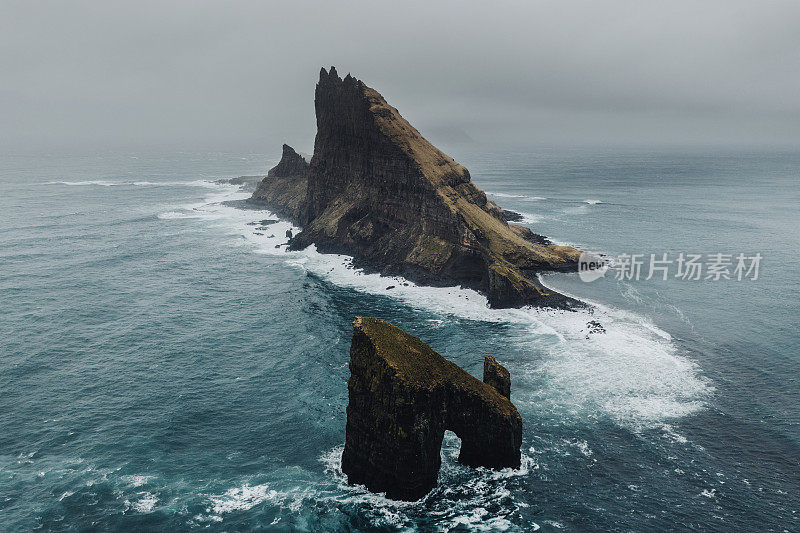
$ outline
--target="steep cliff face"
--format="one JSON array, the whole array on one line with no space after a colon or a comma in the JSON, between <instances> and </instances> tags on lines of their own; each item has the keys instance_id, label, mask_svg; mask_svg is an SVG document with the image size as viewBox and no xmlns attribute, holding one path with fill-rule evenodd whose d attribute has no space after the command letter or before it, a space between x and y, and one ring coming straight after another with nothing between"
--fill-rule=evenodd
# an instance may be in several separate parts
<instances>
[{"instance_id":1,"label":"steep cliff face","mask_svg":"<svg viewBox=\"0 0 800 533\"><path fill-rule=\"evenodd\" d=\"M510 374L508 370L499 363L496 360L492 355L486 355L484 359L484 367L483 382L491 386L500 394L505 397L510 399Z\"/></svg>"},{"instance_id":2,"label":"steep cliff face","mask_svg":"<svg viewBox=\"0 0 800 533\"><path fill-rule=\"evenodd\" d=\"M291 249L300 249L314 243L320 251L353 255L358 266L387 274L399 274L421 283L435 285L462 285L484 292L493 307L506 307L527 305L566 307L575 302L542 286L536 279L536 273L549 270L569 270L575 267L580 252L570 247L553 245L524 227L507 223L508 215L472 183L468 170L431 144L373 89L349 75L342 80L332 66L331 71L321 70L315 94L317 125L314 153L308 172L306 193L301 206L287 206L304 228L290 243Z\"/></svg>"},{"instance_id":3,"label":"steep cliff face","mask_svg":"<svg viewBox=\"0 0 800 533\"><path fill-rule=\"evenodd\" d=\"M351 483L364 485L373 492L385 492L390 499L418 500L436 486L441 461L440 450L445 430L453 430L462 440L459 461L470 466L482 466L495 469L519 467L522 425L521 419L514 405L492 386L478 380L434 351L423 342L392 325L376 319L358 317L355 321L350 353L349 403L347 409L346 443L342 459L342 468Z\"/></svg>"},{"instance_id":4,"label":"steep cliff face","mask_svg":"<svg viewBox=\"0 0 800 533\"><path fill-rule=\"evenodd\" d=\"M296 222L300 222L307 195L309 163L292 148L284 143L281 161L276 166L269 170L268 174L260 183L250 199L251 203L262 204L267 206L277 214Z\"/></svg>"}]
</instances>

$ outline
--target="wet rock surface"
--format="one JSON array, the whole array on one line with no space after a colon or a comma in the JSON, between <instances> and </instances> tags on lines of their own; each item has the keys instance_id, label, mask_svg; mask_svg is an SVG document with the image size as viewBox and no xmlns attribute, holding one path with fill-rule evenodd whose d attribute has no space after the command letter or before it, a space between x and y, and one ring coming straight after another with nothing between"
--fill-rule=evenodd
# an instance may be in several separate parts
<instances>
[{"instance_id":1,"label":"wet rock surface","mask_svg":"<svg viewBox=\"0 0 800 533\"><path fill-rule=\"evenodd\" d=\"M589 334L599 334L606 333L606 330L598 320L592 320L586 323L588 335Z\"/></svg>"},{"instance_id":2,"label":"wet rock surface","mask_svg":"<svg viewBox=\"0 0 800 533\"><path fill-rule=\"evenodd\" d=\"M264 178L264 176L238 176L240 177L220 179L215 181L216 183L225 184L238 185L245 189L254 190L258 185Z\"/></svg>"},{"instance_id":3,"label":"wet rock surface","mask_svg":"<svg viewBox=\"0 0 800 533\"><path fill-rule=\"evenodd\" d=\"M277 223L280 221L277 219L264 219L260 221L256 221L247 223L247 225L256 226L260 226L262 227Z\"/></svg>"}]
</instances>

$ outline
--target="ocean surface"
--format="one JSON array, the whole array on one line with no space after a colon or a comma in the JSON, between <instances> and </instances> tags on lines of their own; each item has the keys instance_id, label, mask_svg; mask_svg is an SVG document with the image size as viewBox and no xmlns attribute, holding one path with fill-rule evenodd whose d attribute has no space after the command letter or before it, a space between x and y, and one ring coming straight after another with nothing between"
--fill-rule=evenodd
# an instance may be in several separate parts
<instances>
[{"instance_id":1,"label":"ocean surface","mask_svg":"<svg viewBox=\"0 0 800 533\"><path fill-rule=\"evenodd\" d=\"M491 310L479 293L455 288L425 288L355 271L346 257L285 251L287 222L253 226L271 213L234 207L250 194L217 179L264 173L280 154L158 152L67 154L5 154L0 161L0 530L341 531L369 530L650 531L800 531L800 152L711 150L530 149L494 150L461 147L450 151L495 202L524 215L524 224L556 241L607 254L762 254L758 279L685 280L674 276L619 280L611 273L589 284L576 274L543 275L546 284L595 305L589 311ZM339 465L344 441L351 322L356 315L373 315L397 324L480 378L483 354L492 353L511 370L512 396L524 422L522 469L497 472L458 465L458 437L446 434L438 488L418 503L395 502L346 484ZM588 331L591 320L601 323L606 333Z\"/></svg>"}]
</instances>

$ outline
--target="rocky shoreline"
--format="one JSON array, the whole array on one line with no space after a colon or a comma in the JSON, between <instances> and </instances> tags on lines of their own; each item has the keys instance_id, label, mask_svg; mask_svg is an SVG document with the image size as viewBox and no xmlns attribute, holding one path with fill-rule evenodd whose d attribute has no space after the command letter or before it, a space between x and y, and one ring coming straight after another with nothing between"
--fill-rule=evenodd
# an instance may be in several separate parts
<instances>
[{"instance_id":1,"label":"rocky shoreline","mask_svg":"<svg viewBox=\"0 0 800 533\"><path fill-rule=\"evenodd\" d=\"M289 248L297 250L314 244L320 252L353 256L353 265L368 272L401 276L420 284L434 286L463 286L486 294L490 306L499 308L532 305L542 307L567 308L581 307L582 303L544 287L537 279L538 272L575 270L580 251L571 247L555 245L523 226L511 223L520 215L500 208L471 182L469 171L433 146L373 89L349 75L341 79L332 66L329 72L322 68L315 95L317 130L313 157L308 161L286 144L280 161L259 184L249 202L266 207L304 229L290 240Z\"/></svg>"}]
</instances>

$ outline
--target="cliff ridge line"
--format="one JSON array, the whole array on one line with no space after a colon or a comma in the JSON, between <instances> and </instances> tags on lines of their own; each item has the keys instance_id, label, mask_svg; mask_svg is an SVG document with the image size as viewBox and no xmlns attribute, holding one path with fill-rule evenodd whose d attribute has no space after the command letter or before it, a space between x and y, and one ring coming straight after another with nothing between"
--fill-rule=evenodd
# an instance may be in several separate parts
<instances>
[{"instance_id":1,"label":"cliff ridge line","mask_svg":"<svg viewBox=\"0 0 800 533\"><path fill-rule=\"evenodd\" d=\"M538 272L574 270L580 252L572 247L555 245L524 227L508 223L507 214L473 184L468 170L431 144L375 90L348 74L343 80L332 66L329 72L322 68L315 92L317 127L313 156L307 170L298 166L282 188L272 176L272 186L260 187L259 200L290 213L303 230L290 241L290 249L301 249L314 243L322 253L339 253L354 256L356 266L384 274L403 276L421 284L441 286L461 285L485 293L492 307L532 305L564 308L580 304L543 286L537 279Z\"/></svg>"}]
</instances>

